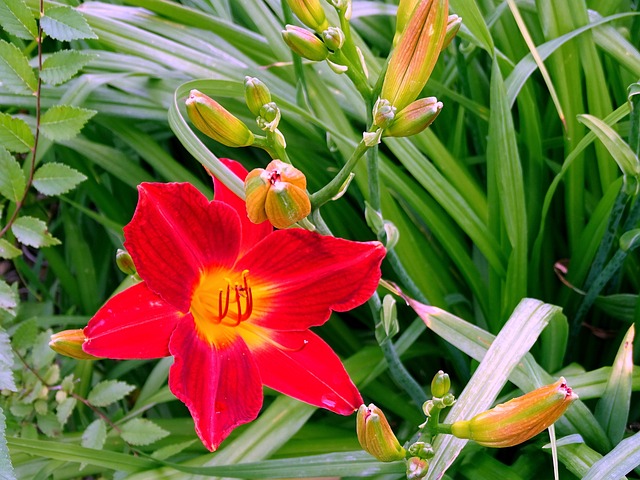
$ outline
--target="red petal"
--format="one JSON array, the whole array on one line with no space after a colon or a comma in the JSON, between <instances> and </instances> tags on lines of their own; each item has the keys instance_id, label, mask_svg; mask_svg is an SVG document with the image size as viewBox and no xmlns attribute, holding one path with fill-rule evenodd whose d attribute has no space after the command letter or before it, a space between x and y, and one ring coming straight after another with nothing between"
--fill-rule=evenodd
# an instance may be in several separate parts
<instances>
[{"instance_id":1,"label":"red petal","mask_svg":"<svg viewBox=\"0 0 640 480\"><path fill-rule=\"evenodd\" d=\"M144 183L139 186L139 200L133 219L124 229L126 239L125 246L131 255L139 273L150 289L183 312L188 312L194 284L202 271L218 267L229 268L237 258L241 233L239 220L234 210L219 202L210 202L192 185L185 183Z\"/></svg>"},{"instance_id":2,"label":"red petal","mask_svg":"<svg viewBox=\"0 0 640 480\"><path fill-rule=\"evenodd\" d=\"M215 344L211 345L196 334L193 318L190 314L176 328L170 342L170 350L175 359L170 371L169 384L171 390L188 408L194 420L196 431L206 448L213 452L235 427L255 419L262 405L263 396L261 379L254 360L246 344L235 332L233 328L221 326L219 336Z\"/></svg>"},{"instance_id":3,"label":"red petal","mask_svg":"<svg viewBox=\"0 0 640 480\"><path fill-rule=\"evenodd\" d=\"M230 190L218 179L214 176L214 200L223 202L234 208L238 214L240 218L242 226L242 243L240 249L240 256L273 231L273 226L267 221L257 224L252 223L249 219L246 212L246 205L245 201ZM244 181L248 173L246 169L239 162L225 158L220 158L220 161L233 171L240 179Z\"/></svg>"},{"instance_id":4,"label":"red petal","mask_svg":"<svg viewBox=\"0 0 640 480\"><path fill-rule=\"evenodd\" d=\"M116 359L136 359L164 357L170 355L168 348L170 337L177 323L184 315L148 289L146 283L140 283L127 289L110 299L95 315L84 330L87 339L83 345L83 350L95 356Z\"/></svg>"},{"instance_id":5,"label":"red petal","mask_svg":"<svg viewBox=\"0 0 640 480\"><path fill-rule=\"evenodd\" d=\"M314 233L300 229L278 230L267 237L239 260L236 270L249 269L249 279L253 292L253 313L249 321L268 328L287 331L304 330L311 326L321 325L329 318L331 310L346 311L362 304L374 293L381 275L380 266L386 251L380 242L355 242Z\"/></svg>"},{"instance_id":6,"label":"red petal","mask_svg":"<svg viewBox=\"0 0 640 480\"><path fill-rule=\"evenodd\" d=\"M363 402L359 392L349 377L337 355L322 339L310 331L302 332L280 332L266 331L265 336L269 336L272 342L266 341L260 345L260 340L255 334L256 328L242 328L242 335L247 337L247 343L260 346L252 350L264 384L280 392L310 404L344 415L352 414Z\"/></svg>"}]
</instances>

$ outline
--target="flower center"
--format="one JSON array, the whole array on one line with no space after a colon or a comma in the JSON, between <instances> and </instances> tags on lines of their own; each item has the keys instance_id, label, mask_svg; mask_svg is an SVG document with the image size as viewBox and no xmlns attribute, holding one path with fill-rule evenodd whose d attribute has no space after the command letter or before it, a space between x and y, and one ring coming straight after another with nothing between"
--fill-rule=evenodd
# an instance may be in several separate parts
<instances>
[{"instance_id":1,"label":"flower center","mask_svg":"<svg viewBox=\"0 0 640 480\"><path fill-rule=\"evenodd\" d=\"M197 322L199 327L204 328L208 325L215 324L223 324L229 326L236 326L250 317L253 307L253 295L248 279L249 270L243 270L240 281L233 282L230 278L217 273L213 274L205 274L193 293L190 310Z\"/></svg>"}]
</instances>

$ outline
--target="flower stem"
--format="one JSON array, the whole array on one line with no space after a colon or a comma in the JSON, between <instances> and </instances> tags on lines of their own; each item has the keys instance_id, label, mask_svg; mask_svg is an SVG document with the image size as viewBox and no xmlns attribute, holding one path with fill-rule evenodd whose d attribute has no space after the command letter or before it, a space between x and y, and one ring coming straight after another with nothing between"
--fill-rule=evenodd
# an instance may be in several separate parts
<instances>
[{"instance_id":1,"label":"flower stem","mask_svg":"<svg viewBox=\"0 0 640 480\"><path fill-rule=\"evenodd\" d=\"M359 160L369 148L362 139L349 159L335 177L325 186L310 196L311 205L313 210L317 209L326 203L338 194Z\"/></svg>"}]
</instances>

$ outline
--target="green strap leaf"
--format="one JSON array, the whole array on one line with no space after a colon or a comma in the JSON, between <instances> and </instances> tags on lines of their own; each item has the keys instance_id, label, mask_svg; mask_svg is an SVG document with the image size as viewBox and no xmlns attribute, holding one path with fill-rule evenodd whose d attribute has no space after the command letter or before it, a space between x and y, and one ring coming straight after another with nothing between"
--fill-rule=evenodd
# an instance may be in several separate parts
<instances>
[{"instance_id":1,"label":"green strap leaf","mask_svg":"<svg viewBox=\"0 0 640 480\"><path fill-rule=\"evenodd\" d=\"M52 54L45 59L43 63L43 67L41 73L41 77L44 82L51 85L58 85L65 82L71 78L81 69L98 56L74 50L62 50Z\"/></svg>"},{"instance_id":2,"label":"green strap leaf","mask_svg":"<svg viewBox=\"0 0 640 480\"><path fill-rule=\"evenodd\" d=\"M73 189L77 185L86 179L86 176L74 169L66 165L59 163L52 162L43 165L35 171L33 183L34 187L42 194L51 196L65 193Z\"/></svg>"},{"instance_id":3,"label":"green strap leaf","mask_svg":"<svg viewBox=\"0 0 640 480\"><path fill-rule=\"evenodd\" d=\"M148 445L169 435L169 432L150 420L137 418L128 422L121 427L121 436L126 442L137 446Z\"/></svg>"},{"instance_id":4,"label":"green strap leaf","mask_svg":"<svg viewBox=\"0 0 640 480\"><path fill-rule=\"evenodd\" d=\"M18 47L1 39L0 41L0 85L13 93L20 94L33 94L37 88L37 80L34 72L28 62L27 58Z\"/></svg>"},{"instance_id":5,"label":"green strap leaf","mask_svg":"<svg viewBox=\"0 0 640 480\"><path fill-rule=\"evenodd\" d=\"M107 406L123 398L132 391L133 391L135 387L124 382L113 380L107 380L99 383L93 388L89 394L87 399L92 405L100 407Z\"/></svg>"},{"instance_id":6,"label":"green strap leaf","mask_svg":"<svg viewBox=\"0 0 640 480\"><path fill-rule=\"evenodd\" d=\"M24 216L17 219L12 226L12 232L22 244L38 248L56 245L60 244L60 241L52 236L47 230L47 225L42 220L29 216Z\"/></svg>"},{"instance_id":7,"label":"green strap leaf","mask_svg":"<svg viewBox=\"0 0 640 480\"><path fill-rule=\"evenodd\" d=\"M0 112L0 145L12 152L23 153L29 152L33 148L34 142L34 136L28 125L24 120L17 118L5 113Z\"/></svg>"},{"instance_id":8,"label":"green strap leaf","mask_svg":"<svg viewBox=\"0 0 640 480\"><path fill-rule=\"evenodd\" d=\"M622 440L626 428L631 399L633 375L633 343L635 331L633 324L627 332L618 350L604 394L596 406L595 413L596 418L605 430L612 444L616 445Z\"/></svg>"},{"instance_id":9,"label":"green strap leaf","mask_svg":"<svg viewBox=\"0 0 640 480\"><path fill-rule=\"evenodd\" d=\"M620 479L630 472L640 464L640 432L620 442L617 446L601 459L594 464L583 478L585 480Z\"/></svg>"},{"instance_id":10,"label":"green strap leaf","mask_svg":"<svg viewBox=\"0 0 640 480\"><path fill-rule=\"evenodd\" d=\"M11 259L21 255L21 251L5 239L0 237L0 258L7 259Z\"/></svg>"},{"instance_id":11,"label":"green strap leaf","mask_svg":"<svg viewBox=\"0 0 640 480\"><path fill-rule=\"evenodd\" d=\"M24 194L26 186L26 180L20 165L14 157L5 149L0 146L0 194L14 202L18 202Z\"/></svg>"},{"instance_id":12,"label":"green strap leaf","mask_svg":"<svg viewBox=\"0 0 640 480\"><path fill-rule=\"evenodd\" d=\"M98 38L82 15L78 11L73 8L64 6L48 8L41 20L41 24L42 28L47 35L57 40L64 41L92 38Z\"/></svg>"},{"instance_id":13,"label":"green strap leaf","mask_svg":"<svg viewBox=\"0 0 640 480\"><path fill-rule=\"evenodd\" d=\"M27 40L34 40L37 36L37 25L33 15L28 7L23 0L3 0L0 4L0 26L9 33L19 38Z\"/></svg>"},{"instance_id":14,"label":"green strap leaf","mask_svg":"<svg viewBox=\"0 0 640 480\"><path fill-rule=\"evenodd\" d=\"M68 140L78 135L80 131L89 119L97 113L96 111L67 105L56 105L45 112L41 120L41 132L48 138L54 141Z\"/></svg>"}]
</instances>

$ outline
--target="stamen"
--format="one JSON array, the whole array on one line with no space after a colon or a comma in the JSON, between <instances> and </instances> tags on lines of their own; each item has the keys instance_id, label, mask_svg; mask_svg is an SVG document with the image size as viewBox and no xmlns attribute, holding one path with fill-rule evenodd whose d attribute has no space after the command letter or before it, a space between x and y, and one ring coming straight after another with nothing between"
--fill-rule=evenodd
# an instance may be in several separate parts
<instances>
[{"instance_id":1,"label":"stamen","mask_svg":"<svg viewBox=\"0 0 640 480\"><path fill-rule=\"evenodd\" d=\"M237 326L242 322L250 318L253 307L253 297L252 290L249 285L248 276L249 270L244 270L241 274L242 279L238 282L233 283L229 277L223 278L226 283L226 293L224 287L219 289L215 294L213 289L206 284L200 287L194 295L192 302L192 312L204 321L212 322L218 324L224 321L228 326ZM235 313L230 312L230 304L235 303ZM231 299L231 295L234 295L234 299ZM232 318L228 318L230 314Z\"/></svg>"}]
</instances>

